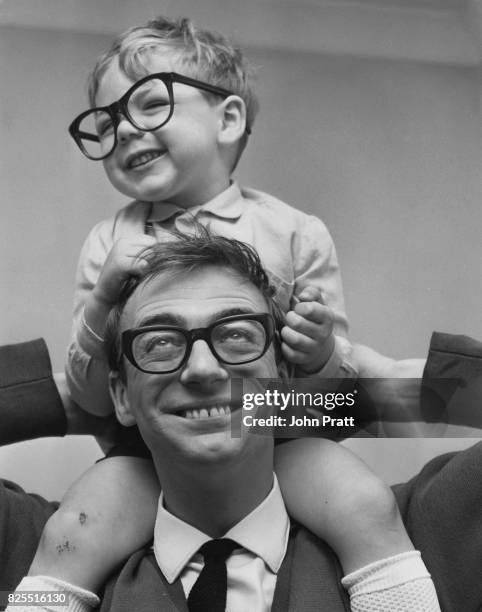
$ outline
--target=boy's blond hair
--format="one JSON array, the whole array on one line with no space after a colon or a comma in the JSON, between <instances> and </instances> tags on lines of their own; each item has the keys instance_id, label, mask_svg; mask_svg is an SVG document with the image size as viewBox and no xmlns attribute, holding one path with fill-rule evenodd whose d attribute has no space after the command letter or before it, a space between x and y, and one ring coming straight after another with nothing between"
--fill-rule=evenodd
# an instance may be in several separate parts
<instances>
[{"instance_id":1,"label":"boy's blond hair","mask_svg":"<svg viewBox=\"0 0 482 612\"><path fill-rule=\"evenodd\" d=\"M88 79L88 94L91 107L95 107L95 102L101 80L113 59L117 57L120 69L132 80L137 80L148 74L146 58L153 52L164 51L169 54L182 74L223 88L242 98L246 106L246 121L247 129L241 140L236 160L236 164L247 142L247 136L253 125L259 106L253 87L254 71L245 58L241 50L233 46L220 34L198 28L187 18L170 19L160 16L150 20L144 25L133 27L118 36L109 49L99 57Z\"/></svg>"}]
</instances>

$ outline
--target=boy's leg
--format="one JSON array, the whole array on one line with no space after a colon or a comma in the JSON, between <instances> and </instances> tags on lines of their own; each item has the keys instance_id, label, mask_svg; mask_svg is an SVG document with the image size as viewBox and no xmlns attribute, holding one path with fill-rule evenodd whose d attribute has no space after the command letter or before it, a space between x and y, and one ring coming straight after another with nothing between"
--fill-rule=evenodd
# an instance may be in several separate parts
<instances>
[{"instance_id":1,"label":"boy's leg","mask_svg":"<svg viewBox=\"0 0 482 612\"><path fill-rule=\"evenodd\" d=\"M76 481L65 495L59 508L46 524L35 556L28 575L50 575L94 592L98 589L116 566L130 554L152 539L160 486L151 460L136 457L115 456L97 463Z\"/></svg>"},{"instance_id":2,"label":"boy's leg","mask_svg":"<svg viewBox=\"0 0 482 612\"><path fill-rule=\"evenodd\" d=\"M316 438L304 438L276 446L275 455L275 468L289 513L299 522L325 541L336 551L345 573L349 573L372 562L413 549L400 516L394 495L388 486L380 479L357 457L346 448L329 440Z\"/></svg>"},{"instance_id":3,"label":"boy's leg","mask_svg":"<svg viewBox=\"0 0 482 612\"><path fill-rule=\"evenodd\" d=\"M339 558L346 574L342 582L349 592L352 612L397 612L402 609L414 612L441 612L434 585L418 551L415 551L402 522L394 496L388 486L371 472L363 462L345 448L328 440L312 438L292 441L275 447L275 465L281 488L289 513L302 524L331 545Z\"/></svg>"}]
</instances>

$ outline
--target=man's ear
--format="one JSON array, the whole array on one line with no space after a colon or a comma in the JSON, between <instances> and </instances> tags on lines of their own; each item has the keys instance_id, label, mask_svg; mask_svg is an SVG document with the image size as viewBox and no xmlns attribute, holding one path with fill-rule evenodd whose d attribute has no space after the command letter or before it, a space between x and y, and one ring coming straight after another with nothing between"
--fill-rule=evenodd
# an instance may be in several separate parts
<instances>
[{"instance_id":1,"label":"man's ear","mask_svg":"<svg viewBox=\"0 0 482 612\"><path fill-rule=\"evenodd\" d=\"M292 364L288 363L284 357L281 358L277 363L278 377L285 383L289 383L293 376L293 368Z\"/></svg>"},{"instance_id":2,"label":"man's ear","mask_svg":"<svg viewBox=\"0 0 482 612\"><path fill-rule=\"evenodd\" d=\"M275 358L278 376L284 383L288 383L289 381L293 379L294 371L294 365L288 361L283 354L282 349L282 341L280 333L277 330L273 341Z\"/></svg>"},{"instance_id":3,"label":"man's ear","mask_svg":"<svg viewBox=\"0 0 482 612\"><path fill-rule=\"evenodd\" d=\"M126 385L118 372L110 372L109 377L109 389L111 398L113 402L117 418L120 423L125 426L128 427L135 425L136 421L134 415L132 414L129 402Z\"/></svg>"},{"instance_id":4,"label":"man's ear","mask_svg":"<svg viewBox=\"0 0 482 612\"><path fill-rule=\"evenodd\" d=\"M242 98L236 95L230 95L221 103L219 108L221 112L221 128L219 132L219 140L220 144L230 145L238 142L245 132L246 126L246 106Z\"/></svg>"}]
</instances>

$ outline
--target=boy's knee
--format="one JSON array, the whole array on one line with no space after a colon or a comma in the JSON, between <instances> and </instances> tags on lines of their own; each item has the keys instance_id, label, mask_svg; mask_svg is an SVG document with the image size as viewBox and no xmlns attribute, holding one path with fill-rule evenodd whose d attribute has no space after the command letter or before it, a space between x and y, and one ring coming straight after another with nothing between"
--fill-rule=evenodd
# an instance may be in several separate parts
<instances>
[{"instance_id":1,"label":"boy's knee","mask_svg":"<svg viewBox=\"0 0 482 612\"><path fill-rule=\"evenodd\" d=\"M360 480L353 492L352 507L356 516L358 516L362 525L368 528L373 525L377 529L383 528L388 529L392 526L396 526L400 521L400 517L398 508L395 497L389 486L375 475Z\"/></svg>"},{"instance_id":2,"label":"boy's knee","mask_svg":"<svg viewBox=\"0 0 482 612\"><path fill-rule=\"evenodd\" d=\"M413 549L413 546L403 524L395 498L389 486L374 475L370 477L362 479L352 489L349 500L337 520L337 527L333 536L332 544L339 556L344 570L347 573L376 561Z\"/></svg>"},{"instance_id":3,"label":"boy's knee","mask_svg":"<svg viewBox=\"0 0 482 612\"><path fill-rule=\"evenodd\" d=\"M59 561L74 554L79 554L89 548L89 541L92 541L92 549L96 546L93 540L95 536L94 522L87 512L68 509L60 508L50 517L45 526L39 543L38 552L45 558L52 558Z\"/></svg>"},{"instance_id":4,"label":"boy's knee","mask_svg":"<svg viewBox=\"0 0 482 612\"><path fill-rule=\"evenodd\" d=\"M399 533L404 530L395 497L387 484L372 473L356 480L351 480L349 490L341 491L331 509L331 518L330 522L333 532L331 537L337 546L351 546L354 542L372 545L374 539L389 537L391 533Z\"/></svg>"},{"instance_id":5,"label":"boy's knee","mask_svg":"<svg viewBox=\"0 0 482 612\"><path fill-rule=\"evenodd\" d=\"M119 559L115 558L111 560L111 555L105 541L106 536L102 536L102 528L100 522L95 520L85 512L61 507L50 517L45 526L33 561L29 571L30 576L40 575L53 576L91 591L96 591Z\"/></svg>"}]
</instances>

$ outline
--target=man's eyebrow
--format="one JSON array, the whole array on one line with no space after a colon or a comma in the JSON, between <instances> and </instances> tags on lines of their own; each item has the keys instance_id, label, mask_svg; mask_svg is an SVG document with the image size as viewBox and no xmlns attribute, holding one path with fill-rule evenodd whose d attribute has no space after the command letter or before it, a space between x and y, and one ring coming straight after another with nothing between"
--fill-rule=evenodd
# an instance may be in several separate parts
<instances>
[{"instance_id":1,"label":"man's eyebrow","mask_svg":"<svg viewBox=\"0 0 482 612\"><path fill-rule=\"evenodd\" d=\"M213 316L214 320L230 316L238 315L242 315L247 314L245 315L255 314L254 310L249 308L233 307L219 311Z\"/></svg>"},{"instance_id":2,"label":"man's eyebrow","mask_svg":"<svg viewBox=\"0 0 482 612\"><path fill-rule=\"evenodd\" d=\"M181 327L186 327L186 321L183 317L170 313L159 313L147 317L143 319L138 323L137 327L141 327L159 325L171 325ZM209 323L213 323L219 319L235 315L245 315L255 314L254 310L249 308L233 307L214 312L209 318Z\"/></svg>"},{"instance_id":3,"label":"man's eyebrow","mask_svg":"<svg viewBox=\"0 0 482 612\"><path fill-rule=\"evenodd\" d=\"M138 323L138 327L150 326L157 325L163 325L184 326L185 322L183 318L171 313L159 313L147 317L143 319Z\"/></svg>"}]
</instances>

